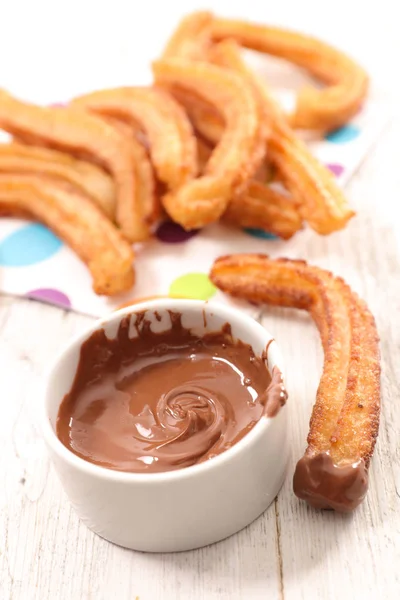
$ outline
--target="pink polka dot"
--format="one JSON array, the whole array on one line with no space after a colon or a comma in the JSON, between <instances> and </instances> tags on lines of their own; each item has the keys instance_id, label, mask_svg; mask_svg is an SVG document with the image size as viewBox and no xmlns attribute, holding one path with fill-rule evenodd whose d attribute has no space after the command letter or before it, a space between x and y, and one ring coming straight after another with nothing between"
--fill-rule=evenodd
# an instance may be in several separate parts
<instances>
[{"instance_id":1,"label":"pink polka dot","mask_svg":"<svg viewBox=\"0 0 400 600\"><path fill-rule=\"evenodd\" d=\"M27 292L26 296L30 298L39 300L65 308L71 308L71 302L67 295L59 290L51 288L40 288Z\"/></svg>"},{"instance_id":2,"label":"pink polka dot","mask_svg":"<svg viewBox=\"0 0 400 600\"><path fill-rule=\"evenodd\" d=\"M326 167L337 177L341 176L344 171L344 166L336 163L328 163L330 164L326 164Z\"/></svg>"},{"instance_id":3,"label":"pink polka dot","mask_svg":"<svg viewBox=\"0 0 400 600\"><path fill-rule=\"evenodd\" d=\"M156 236L159 240L163 242L172 244L185 242L197 234L199 230L186 231L179 225L171 221L166 221L159 225L156 232Z\"/></svg>"}]
</instances>

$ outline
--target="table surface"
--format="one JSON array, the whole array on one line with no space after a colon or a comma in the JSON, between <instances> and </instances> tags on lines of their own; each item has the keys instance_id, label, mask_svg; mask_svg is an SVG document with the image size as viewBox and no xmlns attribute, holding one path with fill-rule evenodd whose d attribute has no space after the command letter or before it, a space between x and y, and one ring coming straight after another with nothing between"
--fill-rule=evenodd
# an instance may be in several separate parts
<instances>
[{"instance_id":1,"label":"table surface","mask_svg":"<svg viewBox=\"0 0 400 600\"><path fill-rule=\"evenodd\" d=\"M400 525L399 362L400 268L399 264L400 228L396 211L400 181L398 144L400 129L397 82L391 59L400 55L400 40L393 2L337 1L334 5L312 0L297 1L282 0L266 8L264 3L246 2L247 16L309 31L341 46L363 61L385 94L390 122L345 191L358 214L345 231L324 239L309 232L302 233L304 258L343 276L366 299L377 318L382 347L382 416L379 439L371 468L370 490L364 504L351 516L313 511L294 497L290 483L295 463L304 450L309 417L321 371L322 353L317 332L309 318L295 311L266 310L261 319L277 340L285 356L289 402L291 453L288 477L277 499L259 519L235 536L213 546L187 553L150 555L121 549L99 538L81 524L69 504L49 461L36 421L42 375L52 356L75 334L93 321L89 318L27 300L0 296L0 599L67 599L214 600L266 598L287 600L352 598L375 599L399 598ZM115 0L107 4L71 1L65 4L40 1L2 3L0 47L2 84L23 94L24 86L40 90L50 76L56 93L65 98L64 75L72 56L80 56L88 79L87 88L101 86L102 68L109 74L117 56L126 61L154 32L154 13L165 35L182 11L182 2L170 2L160 17L161 3L147 0L136 15L133 3ZM221 13L243 15L243 3L219 1L213 7ZM185 11L197 6L197 2L184 2Z\"/></svg>"}]
</instances>

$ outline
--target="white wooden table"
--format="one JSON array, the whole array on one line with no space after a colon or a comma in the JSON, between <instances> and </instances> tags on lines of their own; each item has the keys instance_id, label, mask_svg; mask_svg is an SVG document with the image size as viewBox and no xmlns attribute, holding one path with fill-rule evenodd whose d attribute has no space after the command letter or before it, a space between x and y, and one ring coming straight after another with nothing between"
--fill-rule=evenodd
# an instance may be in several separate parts
<instances>
[{"instance_id":1,"label":"white wooden table","mask_svg":"<svg viewBox=\"0 0 400 600\"><path fill-rule=\"evenodd\" d=\"M92 319L29 301L0 296L0 599L33 600L128 599L157 600L320 599L396 599L400 597L400 405L398 401L400 334L399 194L400 184L400 108L395 107L398 99L398 59L400 55L400 35L392 1L338 0L333 6L317 0L281 0L275 5L246 1L248 13L255 18L305 29L340 45L361 59L391 95L393 114L388 127L346 190L358 214L346 231L324 239L307 232L303 234L304 258L341 274L367 300L377 319L382 341L382 417L379 440L371 469L370 489L366 502L351 516L314 511L293 497L291 481L294 465L304 449L309 416L321 370L322 356L317 332L307 316L283 310L267 311L262 318L280 345L286 359L292 453L288 477L275 503L252 525L224 542L196 551L181 554L149 555L121 549L92 534L75 516L49 463L36 421L43 372L51 357L71 336L86 326ZM1 6L0 69L1 84L23 94L27 79L34 77L39 91L52 73L55 95L63 93L63 74L72 56L81 56L92 88L109 84L101 80L103 59L113 65L113 52L127 60L134 46L128 29L145 42L152 15L158 12L168 31L182 9L182 2L169 2L164 16L159 2L148 1L135 12L134 2L80 3L73 3L15 2ZM214 2L224 14L244 14L243 3ZM185 11L200 3L185 2ZM122 36L114 36L120 26ZM86 32L90 24L92 37Z\"/></svg>"}]
</instances>

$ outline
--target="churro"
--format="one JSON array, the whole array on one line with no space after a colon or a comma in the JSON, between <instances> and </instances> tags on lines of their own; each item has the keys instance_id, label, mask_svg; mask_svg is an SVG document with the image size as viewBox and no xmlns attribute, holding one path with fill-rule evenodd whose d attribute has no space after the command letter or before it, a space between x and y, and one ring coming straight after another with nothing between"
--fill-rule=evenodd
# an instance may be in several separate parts
<instances>
[{"instance_id":1,"label":"churro","mask_svg":"<svg viewBox=\"0 0 400 600\"><path fill-rule=\"evenodd\" d=\"M101 211L84 195L73 189L67 189L37 176L15 175L6 175L0 174L0 214L33 217L46 225L72 248L90 270L93 280L93 289L97 294L112 295L129 290L134 282L134 273L132 264L134 256L131 247L118 230Z\"/></svg>"},{"instance_id":2,"label":"churro","mask_svg":"<svg viewBox=\"0 0 400 600\"><path fill-rule=\"evenodd\" d=\"M343 52L317 39L307 35L288 30L235 20L216 18L211 21L211 31L214 41L220 41L227 38L236 40L241 46L285 59L308 71L327 86L321 89L305 87L299 91L294 113L289 117L291 125L296 128L330 130L340 127L350 120L359 111L368 91L368 77L363 68Z\"/></svg>"},{"instance_id":3,"label":"churro","mask_svg":"<svg viewBox=\"0 0 400 600\"><path fill-rule=\"evenodd\" d=\"M212 268L211 279L216 286L230 294L257 303L306 309L315 321L320 333L325 355L324 366L310 423L307 449L303 458L298 462L294 477L294 492L315 508L332 508L339 511L352 511L365 497L368 486L368 469L378 432L380 405L380 366L379 341L374 319L365 303L354 293L344 281L328 272L301 261L282 259L274 260L262 255L233 255L218 259Z\"/></svg>"},{"instance_id":4,"label":"churro","mask_svg":"<svg viewBox=\"0 0 400 600\"><path fill-rule=\"evenodd\" d=\"M260 120L259 107L251 89L244 85L241 77L222 68L205 63L178 59L172 59L156 62L152 67L157 84L168 87L180 86L204 98L215 107L223 111L225 124L223 133L206 166L203 176L187 183L174 193L167 194L163 199L164 206L172 218L187 229L201 227L218 219L225 210L232 196L243 192L265 156L265 131Z\"/></svg>"},{"instance_id":5,"label":"churro","mask_svg":"<svg viewBox=\"0 0 400 600\"><path fill-rule=\"evenodd\" d=\"M101 168L91 163L77 159L65 153L46 148L27 146L20 144L13 143L11 144L0 144L0 173L41 175L52 180L71 184L94 201L112 221L115 211L115 186L111 177Z\"/></svg>"}]
</instances>

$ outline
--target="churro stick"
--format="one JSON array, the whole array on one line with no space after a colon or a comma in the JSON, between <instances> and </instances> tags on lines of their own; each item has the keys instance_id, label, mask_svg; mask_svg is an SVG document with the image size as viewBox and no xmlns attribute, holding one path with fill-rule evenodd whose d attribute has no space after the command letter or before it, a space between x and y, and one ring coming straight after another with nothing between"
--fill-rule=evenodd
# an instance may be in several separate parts
<instances>
[{"instance_id":1,"label":"churro stick","mask_svg":"<svg viewBox=\"0 0 400 600\"><path fill-rule=\"evenodd\" d=\"M368 91L368 76L362 67L344 53L326 43L307 35L273 27L269 27L235 20L215 18L211 24L211 33L216 42L227 38L236 40L242 46L285 59L305 69L328 86L322 89L307 87L301 89L298 95L294 114L290 116L290 124L297 128L331 130L344 125L359 111Z\"/></svg>"},{"instance_id":2,"label":"churro stick","mask_svg":"<svg viewBox=\"0 0 400 600\"><path fill-rule=\"evenodd\" d=\"M157 84L169 87L177 85L203 97L216 108L224 112L225 129L219 142L208 162L203 176L187 183L174 193L167 194L163 199L164 206L172 218L187 229L201 227L218 219L226 208L232 195L242 193L265 156L265 131L261 122L258 104L251 89L245 86L241 77L224 69L206 63L175 59L159 61L152 66Z\"/></svg>"},{"instance_id":3,"label":"churro stick","mask_svg":"<svg viewBox=\"0 0 400 600\"><path fill-rule=\"evenodd\" d=\"M174 190L196 176L197 168L196 142L189 119L181 106L165 91L152 88L138 87L125 87L98 91L73 99L71 106L83 108L102 116L113 117L136 127L138 123L149 140L149 150L158 178L168 185L169 189Z\"/></svg>"},{"instance_id":4,"label":"churro stick","mask_svg":"<svg viewBox=\"0 0 400 600\"><path fill-rule=\"evenodd\" d=\"M4 91L0 91L0 127L12 135L15 135L26 143L56 148L100 164L112 175L116 186L116 219L125 236L132 241L144 240L150 235L146 221L152 213L154 204L154 185L152 167L143 148L134 140L126 138L99 118L84 111L70 108L46 108L23 102L13 97Z\"/></svg>"},{"instance_id":5,"label":"churro stick","mask_svg":"<svg viewBox=\"0 0 400 600\"><path fill-rule=\"evenodd\" d=\"M102 295L113 295L129 290L134 282L134 273L132 265L134 255L131 247L118 230L109 220L86 196L71 188L59 187L56 183L33 176L0 174L0 213L6 215L29 216L44 223L69 245L87 266L93 278L93 288L96 293Z\"/></svg>"},{"instance_id":6,"label":"churro stick","mask_svg":"<svg viewBox=\"0 0 400 600\"><path fill-rule=\"evenodd\" d=\"M57 181L74 185L77 189L94 201L110 219L114 219L115 209L115 186L111 177L101 168L88 162L79 160L65 153L45 148L26 146L20 144L0 144L0 173L15 174L26 174L37 175Z\"/></svg>"},{"instance_id":7,"label":"churro stick","mask_svg":"<svg viewBox=\"0 0 400 600\"><path fill-rule=\"evenodd\" d=\"M346 199L335 181L333 176L310 152L305 144L297 137L286 121L284 116L275 102L270 95L266 86L247 66L240 55L240 47L233 41L228 40L217 45L211 52L212 59L218 64L239 72L242 76L254 90L259 100L263 105L271 120L271 132L268 144L268 159L278 170L281 179L293 197L298 200L300 214L317 233L325 235L344 227L354 213L349 207Z\"/></svg>"},{"instance_id":8,"label":"churro stick","mask_svg":"<svg viewBox=\"0 0 400 600\"><path fill-rule=\"evenodd\" d=\"M368 485L368 468L378 432L380 403L380 379L379 342L374 319L366 305L341 279L322 269L310 266L303 261L280 259L274 260L262 255L234 255L220 258L215 262L211 272L211 279L216 286L228 293L254 302L305 309L311 314L320 332L325 355L324 367L311 420L306 453L297 465L294 477L294 492L315 508L331 508L341 511L351 511L364 499Z\"/></svg>"},{"instance_id":9,"label":"churro stick","mask_svg":"<svg viewBox=\"0 0 400 600\"><path fill-rule=\"evenodd\" d=\"M169 40L162 54L162 59L179 58L194 60L205 60L208 50L211 44L210 27L213 17L210 12L202 11L198 11L190 14L183 18Z\"/></svg>"},{"instance_id":10,"label":"churro stick","mask_svg":"<svg viewBox=\"0 0 400 600\"><path fill-rule=\"evenodd\" d=\"M278 192L263 184L253 181L244 195L238 198L233 198L223 216L223 220L242 228L254 228L261 229L267 232L272 233L283 239L288 239L301 229L302 223L294 202L290 197Z\"/></svg>"}]
</instances>

